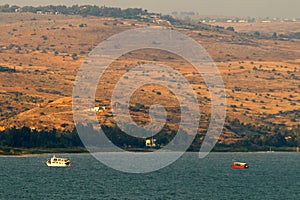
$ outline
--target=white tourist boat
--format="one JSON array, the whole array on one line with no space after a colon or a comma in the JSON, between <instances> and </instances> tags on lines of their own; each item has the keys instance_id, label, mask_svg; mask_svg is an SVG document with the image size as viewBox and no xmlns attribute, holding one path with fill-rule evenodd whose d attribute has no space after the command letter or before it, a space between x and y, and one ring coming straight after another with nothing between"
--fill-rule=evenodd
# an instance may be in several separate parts
<instances>
[{"instance_id":1,"label":"white tourist boat","mask_svg":"<svg viewBox=\"0 0 300 200\"><path fill-rule=\"evenodd\" d=\"M52 158L46 161L46 165L50 167L68 167L72 164L71 163L70 159L64 158L57 158L55 154Z\"/></svg>"}]
</instances>

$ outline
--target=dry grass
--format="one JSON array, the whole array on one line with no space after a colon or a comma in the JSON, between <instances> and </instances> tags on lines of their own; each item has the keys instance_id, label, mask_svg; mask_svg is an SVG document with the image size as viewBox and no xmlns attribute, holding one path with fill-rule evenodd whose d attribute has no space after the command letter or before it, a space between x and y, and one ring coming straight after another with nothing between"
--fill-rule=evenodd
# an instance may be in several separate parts
<instances>
[{"instance_id":1,"label":"dry grass","mask_svg":"<svg viewBox=\"0 0 300 200\"><path fill-rule=\"evenodd\" d=\"M225 27L225 28L230 26L234 27L236 31L246 33L258 31L262 33L264 33L271 34L275 32L279 34L284 34L292 32L300 32L300 22L274 22L270 23L258 22L254 22L252 23L214 23L211 25L217 25Z\"/></svg>"},{"instance_id":2,"label":"dry grass","mask_svg":"<svg viewBox=\"0 0 300 200\"><path fill-rule=\"evenodd\" d=\"M147 26L147 24L131 20L113 19L106 19L93 17L41 15L29 14L6 14L0 13L0 46L2 47L0 55L0 65L16 69L17 73L0 72L0 101L1 105L0 128L24 125L39 129L50 129L54 127L58 129L71 129L73 125L71 102L72 91L76 72L87 55L95 45L112 35L121 31L133 28L132 23L136 27ZM194 31L182 29L180 31L192 37L203 45L213 57L222 75L226 87L228 118L237 118L244 123L261 124L269 122L291 126L299 123L299 119L292 119L293 115L284 112L300 109L299 95L300 63L299 57L300 51L300 41L277 41L275 45L273 40L257 40L236 34L206 31ZM200 75L194 74L195 70L188 63L173 55L164 52L157 53L145 50L125 55L112 65L100 82L97 93L97 106L105 105L107 110L99 114L99 122L110 125L114 122L111 116L110 99L114 86L122 75L139 62L149 63L157 61L175 68L189 80L193 82L192 86L201 104L200 108L205 117L202 120L205 124L210 112L210 95ZM178 124L178 114L174 114L178 105L178 101L167 88L154 85L148 85L138 90L132 98L131 105L141 103L147 106L157 103L165 105L173 121L168 124L176 128ZM149 123L149 117L146 112L131 112L133 119L141 124ZM276 26L267 27L258 25L254 28L263 31L272 31ZM295 31L293 26L283 25L284 31ZM242 25L235 29L246 31L251 29ZM234 133L227 132L224 137L232 138ZM87 24L87 27L79 27L80 24ZM167 59L170 55L173 59ZM75 59L71 58L76 54Z\"/></svg>"}]
</instances>

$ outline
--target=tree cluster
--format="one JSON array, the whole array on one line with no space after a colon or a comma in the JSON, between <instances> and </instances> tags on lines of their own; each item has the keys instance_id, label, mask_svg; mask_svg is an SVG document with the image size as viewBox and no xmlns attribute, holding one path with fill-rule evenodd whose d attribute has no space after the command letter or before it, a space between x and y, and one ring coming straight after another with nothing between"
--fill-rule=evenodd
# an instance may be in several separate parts
<instances>
[{"instance_id":1,"label":"tree cluster","mask_svg":"<svg viewBox=\"0 0 300 200\"><path fill-rule=\"evenodd\" d=\"M23 148L63 148L84 147L81 138L84 138L83 142L87 142L89 146L99 147L104 140L105 139L110 141L115 145L121 148L144 148L146 138L139 138L131 136L125 133L116 126L103 126L101 127L105 135L101 136L97 130L95 130L92 124L83 125L79 124L75 130L75 128L71 131L59 131L55 129L49 131L45 130L39 131L30 129L29 127L16 128L16 127L4 130L5 131L0 132L0 146L4 147ZM225 128L240 135L243 139L231 145L218 144L217 147L224 146L228 147L252 149L253 150L261 148L276 147L296 147L300 145L300 126L296 126L291 129L281 127L257 126L241 123L237 118L228 122ZM163 130L154 136L159 146L165 146L171 142L176 145L186 144L187 142L193 142L189 150L192 151L198 151L200 148L204 137L206 133L205 131L197 134L193 141L191 140L194 138L183 130L180 137L176 136L178 131L172 129L166 125ZM77 130L81 132L79 137Z\"/></svg>"},{"instance_id":2,"label":"tree cluster","mask_svg":"<svg viewBox=\"0 0 300 200\"><path fill-rule=\"evenodd\" d=\"M43 13L60 14L71 15L94 16L107 17L130 18L136 18L139 16L148 14L147 10L144 10L140 8L129 8L125 9L109 7L102 6L102 7L97 6L93 5L75 5L71 6L59 5L37 6L39 7L27 6L21 7L13 5L13 7L7 4L5 5L0 6L0 12L22 12L39 13L37 12Z\"/></svg>"}]
</instances>

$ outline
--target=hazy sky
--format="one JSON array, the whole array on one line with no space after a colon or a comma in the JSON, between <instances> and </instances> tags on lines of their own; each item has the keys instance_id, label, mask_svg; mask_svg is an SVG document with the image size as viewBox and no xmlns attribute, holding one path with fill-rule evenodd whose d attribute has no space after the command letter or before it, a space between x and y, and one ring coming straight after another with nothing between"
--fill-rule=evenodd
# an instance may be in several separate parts
<instances>
[{"instance_id":1,"label":"hazy sky","mask_svg":"<svg viewBox=\"0 0 300 200\"><path fill-rule=\"evenodd\" d=\"M173 11L192 11L197 12L202 15L217 15L234 16L267 17L295 17L300 18L300 0L51 0L53 1L45 0L0 0L0 5L4 4L17 5L31 5L35 6L42 5L50 5L48 4L57 5L90 4L102 6L102 5L126 8L129 7L138 7L148 9L149 11L160 12L165 14L170 13Z\"/></svg>"}]
</instances>

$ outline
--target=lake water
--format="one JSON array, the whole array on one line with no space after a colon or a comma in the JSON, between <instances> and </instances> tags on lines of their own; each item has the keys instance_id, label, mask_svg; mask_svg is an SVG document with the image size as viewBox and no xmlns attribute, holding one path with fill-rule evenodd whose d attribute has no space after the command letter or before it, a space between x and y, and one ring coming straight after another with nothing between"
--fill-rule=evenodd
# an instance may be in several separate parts
<instances>
[{"instance_id":1,"label":"lake water","mask_svg":"<svg viewBox=\"0 0 300 200\"><path fill-rule=\"evenodd\" d=\"M52 155L17 157L0 157L0 199L6 200L11 199L132 199L300 199L300 153L212 153L204 159L198 159L198 154L194 153L187 153L181 159L169 166L163 169L152 173L144 174L128 174L116 171L105 166L88 154L78 154L58 155L71 158L72 164L71 168L48 168L44 162ZM233 159L240 161L247 161L250 165L250 169L231 169L231 164Z\"/></svg>"}]
</instances>

